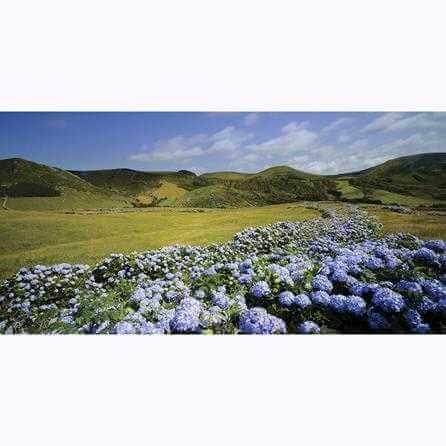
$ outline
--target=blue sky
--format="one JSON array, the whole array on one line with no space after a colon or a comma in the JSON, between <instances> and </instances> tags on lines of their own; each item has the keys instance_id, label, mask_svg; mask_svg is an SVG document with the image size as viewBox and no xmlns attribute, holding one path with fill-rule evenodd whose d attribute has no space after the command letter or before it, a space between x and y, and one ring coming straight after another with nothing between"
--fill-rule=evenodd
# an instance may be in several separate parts
<instances>
[{"instance_id":1,"label":"blue sky","mask_svg":"<svg viewBox=\"0 0 446 446\"><path fill-rule=\"evenodd\" d=\"M284 112L208 113L140 112L14 113L1 112L0 117L0 158L19 157L67 169L94 169L126 167L142 170L169 170L188 169L199 173L221 170L229 170L253 172L275 165L285 164L304 171L329 174L353 171L370 167L395 157L417 153L446 151L446 113L384 113Z\"/></svg>"}]
</instances>

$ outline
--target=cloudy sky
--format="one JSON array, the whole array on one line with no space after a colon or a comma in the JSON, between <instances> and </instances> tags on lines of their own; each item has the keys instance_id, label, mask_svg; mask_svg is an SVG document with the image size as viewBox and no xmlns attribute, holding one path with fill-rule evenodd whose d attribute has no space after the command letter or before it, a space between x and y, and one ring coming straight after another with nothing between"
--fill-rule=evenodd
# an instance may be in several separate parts
<instances>
[{"instance_id":1,"label":"cloudy sky","mask_svg":"<svg viewBox=\"0 0 446 446\"><path fill-rule=\"evenodd\" d=\"M275 165L288 165L307 172L330 174L360 170L399 156L418 153L446 151L446 113L343 113L323 112L287 113L283 112L211 113L109 113L0 113L0 158L20 157L68 169L94 169L124 167L146 170L170 170L187 169L200 173L211 171L226 170L253 172Z\"/></svg>"}]
</instances>

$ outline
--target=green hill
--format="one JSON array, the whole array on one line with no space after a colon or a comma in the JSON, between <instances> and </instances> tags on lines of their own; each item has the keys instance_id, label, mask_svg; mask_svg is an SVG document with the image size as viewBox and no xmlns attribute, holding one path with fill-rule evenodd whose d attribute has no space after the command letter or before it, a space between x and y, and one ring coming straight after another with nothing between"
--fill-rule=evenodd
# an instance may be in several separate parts
<instances>
[{"instance_id":1,"label":"green hill","mask_svg":"<svg viewBox=\"0 0 446 446\"><path fill-rule=\"evenodd\" d=\"M171 171L159 172L150 172L131 170L133 169L121 169L98 170L90 171L70 171L75 175L96 186L123 194L132 196L142 192L158 188L162 182L167 182L175 184L187 190L191 190L206 184L204 181L191 172L183 170L178 172Z\"/></svg>"},{"instance_id":2,"label":"green hill","mask_svg":"<svg viewBox=\"0 0 446 446\"><path fill-rule=\"evenodd\" d=\"M221 196L222 188L226 191L225 196L238 194L236 195L243 198L242 203L246 202L253 206L269 204L276 204L290 202L300 200L326 200L333 199L336 194L336 184L332 179L328 179L318 175L309 174L292 168L287 166L274 166L258 173L219 172L201 175L207 182L214 186L218 186L220 193L216 196ZM226 205L228 199L222 199L222 205ZM205 189L208 191L215 191L215 189ZM203 204L207 201L203 199Z\"/></svg>"},{"instance_id":3,"label":"green hill","mask_svg":"<svg viewBox=\"0 0 446 446\"><path fill-rule=\"evenodd\" d=\"M397 158L386 162L382 164L366 170L349 174L338 176L348 181L350 185L362 191L366 198L372 198L377 195L386 196L381 191L386 191L398 199L398 195L402 195L416 198L427 201L439 201L446 200L446 153L427 153Z\"/></svg>"},{"instance_id":4,"label":"green hill","mask_svg":"<svg viewBox=\"0 0 446 446\"><path fill-rule=\"evenodd\" d=\"M123 168L117 169L86 171L70 171L75 175L104 190L125 196L137 207L156 206L162 203L172 203L187 192L208 185L205 179L199 177L193 173L186 170L174 171L155 171L147 172Z\"/></svg>"},{"instance_id":5,"label":"green hill","mask_svg":"<svg viewBox=\"0 0 446 446\"><path fill-rule=\"evenodd\" d=\"M35 209L44 210L103 207L124 206L125 202L124 198L110 193L96 187L79 177L67 171L18 158L0 160L0 193L2 197L7 197L5 207L12 209L22 210Z\"/></svg>"},{"instance_id":6,"label":"green hill","mask_svg":"<svg viewBox=\"0 0 446 446\"><path fill-rule=\"evenodd\" d=\"M353 202L394 203L414 206L446 201L446 153L431 153L398 158L369 169L347 174L327 176L309 174L287 166L275 166L257 173L223 172L208 173L198 176L188 170L156 172L138 171L126 168L88 171L68 171L16 158L0 160L0 192L2 197L7 197L6 207L13 209L36 210L94 208L133 206L141 207L155 206L218 208L269 205L304 200L318 201L339 199Z\"/></svg>"}]
</instances>

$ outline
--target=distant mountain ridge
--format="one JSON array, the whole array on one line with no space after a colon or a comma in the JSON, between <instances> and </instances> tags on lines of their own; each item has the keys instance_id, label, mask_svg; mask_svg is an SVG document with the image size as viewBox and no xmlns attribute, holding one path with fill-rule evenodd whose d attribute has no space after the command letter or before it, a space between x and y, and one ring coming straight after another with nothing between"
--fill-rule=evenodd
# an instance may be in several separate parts
<instances>
[{"instance_id":1,"label":"distant mountain ridge","mask_svg":"<svg viewBox=\"0 0 446 446\"><path fill-rule=\"evenodd\" d=\"M111 206L133 205L138 206L221 207L254 206L303 200L334 200L379 202L385 196L387 201L401 197L416 197L419 202L425 201L446 200L446 153L427 153L396 158L366 170L338 175L319 175L307 173L288 166L275 166L257 173L215 172L198 175L186 170L174 171L140 171L127 168L83 171L77 170L69 171L17 158L0 160L0 193L11 198L10 203L25 202L24 198L28 197L31 204L61 202L60 209L69 208L89 207L110 202Z\"/></svg>"}]
</instances>

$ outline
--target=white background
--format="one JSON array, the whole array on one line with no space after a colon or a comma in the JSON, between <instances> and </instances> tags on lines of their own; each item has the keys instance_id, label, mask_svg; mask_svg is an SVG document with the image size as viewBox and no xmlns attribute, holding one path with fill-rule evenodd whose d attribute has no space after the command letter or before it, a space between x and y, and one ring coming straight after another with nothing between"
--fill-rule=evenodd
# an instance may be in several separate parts
<instances>
[{"instance_id":1,"label":"white background","mask_svg":"<svg viewBox=\"0 0 446 446\"><path fill-rule=\"evenodd\" d=\"M252 110L446 110L445 66L446 14L444 1L277 1L191 1L17 1L0 2L0 108L7 110ZM444 336L205 337L15 337L0 337L0 433L2 445L113 445L117 444L248 445L278 444L413 445L438 443L444 438Z\"/></svg>"}]
</instances>

